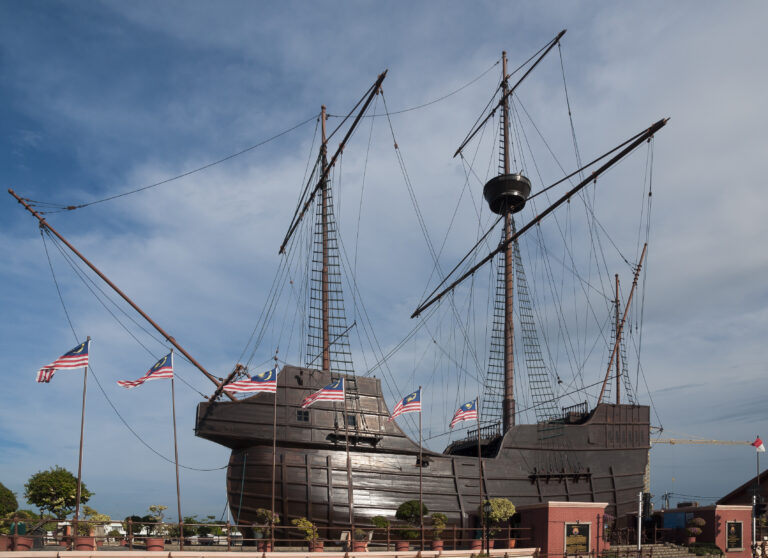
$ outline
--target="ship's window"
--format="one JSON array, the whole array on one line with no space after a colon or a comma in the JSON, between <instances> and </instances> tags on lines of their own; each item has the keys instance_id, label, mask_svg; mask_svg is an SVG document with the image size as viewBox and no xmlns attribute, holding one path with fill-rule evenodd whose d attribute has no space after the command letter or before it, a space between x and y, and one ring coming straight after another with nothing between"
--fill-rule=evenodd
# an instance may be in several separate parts
<instances>
[{"instance_id":1,"label":"ship's window","mask_svg":"<svg viewBox=\"0 0 768 558\"><path fill-rule=\"evenodd\" d=\"M309 410L303 409L298 409L297 412L297 421L300 422L309 422Z\"/></svg>"},{"instance_id":2,"label":"ship's window","mask_svg":"<svg viewBox=\"0 0 768 558\"><path fill-rule=\"evenodd\" d=\"M357 425L356 415L348 415L347 420L348 418L348 426L355 428Z\"/></svg>"}]
</instances>

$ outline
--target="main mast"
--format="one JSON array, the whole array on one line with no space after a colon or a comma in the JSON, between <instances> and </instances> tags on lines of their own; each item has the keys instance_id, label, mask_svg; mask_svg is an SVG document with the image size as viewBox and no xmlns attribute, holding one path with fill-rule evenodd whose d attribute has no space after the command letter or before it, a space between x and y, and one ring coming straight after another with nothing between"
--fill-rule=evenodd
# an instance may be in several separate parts
<instances>
[{"instance_id":1,"label":"main mast","mask_svg":"<svg viewBox=\"0 0 768 558\"><path fill-rule=\"evenodd\" d=\"M514 364L514 330L513 307L514 283L514 246L511 241L513 236L513 214L518 212L524 207L531 190L531 184L528 178L518 173L513 174L510 167L509 136L509 98L511 93L508 82L507 65L507 58L505 50L502 54L502 68L503 74L501 87L502 95L502 140L501 150L502 164L501 173L492 179L485 185L483 193L491 211L504 217L503 246L503 279L504 299L503 353L504 389L502 407L504 432L515 425Z\"/></svg>"},{"instance_id":2,"label":"main mast","mask_svg":"<svg viewBox=\"0 0 768 558\"><path fill-rule=\"evenodd\" d=\"M513 302L514 288L513 255L513 244L508 241L504 254L505 321L504 328L504 382L503 427L505 431L515 424L514 371L514 333ZM502 56L503 79L502 84L502 92L504 100L502 109L503 129L503 165L504 175L509 175L510 171L509 142L509 113L507 71L507 60L506 51L503 51ZM504 220L504 240L507 241L511 238L512 216L509 205L506 205Z\"/></svg>"}]
</instances>

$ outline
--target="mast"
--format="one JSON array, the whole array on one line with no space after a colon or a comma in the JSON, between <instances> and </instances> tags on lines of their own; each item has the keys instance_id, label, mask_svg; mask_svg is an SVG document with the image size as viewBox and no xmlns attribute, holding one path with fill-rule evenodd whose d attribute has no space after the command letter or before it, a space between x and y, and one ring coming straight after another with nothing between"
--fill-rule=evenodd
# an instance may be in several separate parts
<instances>
[{"instance_id":1,"label":"mast","mask_svg":"<svg viewBox=\"0 0 768 558\"><path fill-rule=\"evenodd\" d=\"M615 327L616 337L615 341L618 346L621 342L621 334L619 325L620 321L619 313L620 315L619 284L619 275L615 273L615 290L616 294L615 305ZM621 374L620 361L620 351L616 353L616 405L620 404L620 378Z\"/></svg>"},{"instance_id":2,"label":"mast","mask_svg":"<svg viewBox=\"0 0 768 558\"><path fill-rule=\"evenodd\" d=\"M322 144L321 148L322 170L324 178L321 185L321 192L322 214L321 218L322 236L322 266L321 277L322 353L322 370L330 371L329 311L328 257L329 248L328 229L328 171L326 125L326 107L322 105L321 114Z\"/></svg>"},{"instance_id":3,"label":"mast","mask_svg":"<svg viewBox=\"0 0 768 558\"><path fill-rule=\"evenodd\" d=\"M503 430L506 431L515 424L514 369L514 329L513 306L514 285L513 260L513 247L511 242L512 218L511 205L505 203L504 224L504 239L506 246L504 253L504 299L505 303L504 320L504 388L503 411ZM506 177L510 173L509 140L509 113L507 71L507 58L506 51L502 51L503 69L502 92L503 102L502 109L503 131L503 173Z\"/></svg>"}]
</instances>

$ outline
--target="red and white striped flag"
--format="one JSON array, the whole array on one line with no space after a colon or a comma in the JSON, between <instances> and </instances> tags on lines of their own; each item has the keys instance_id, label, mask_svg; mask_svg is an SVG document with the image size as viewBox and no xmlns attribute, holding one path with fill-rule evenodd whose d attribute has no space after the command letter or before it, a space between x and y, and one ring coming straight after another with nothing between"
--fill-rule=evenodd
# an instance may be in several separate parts
<instances>
[{"instance_id":1,"label":"red and white striped flag","mask_svg":"<svg viewBox=\"0 0 768 558\"><path fill-rule=\"evenodd\" d=\"M88 366L89 341L80 344L57 359L50 364L40 369L37 374L36 379L37 383L48 383L52 378L56 370L67 369L76 369Z\"/></svg>"},{"instance_id":2,"label":"red and white striped flag","mask_svg":"<svg viewBox=\"0 0 768 558\"><path fill-rule=\"evenodd\" d=\"M229 383L222 388L226 391L237 393L267 392L276 393L277 387L277 379L278 367L276 364L273 369L256 375L249 379Z\"/></svg>"},{"instance_id":3,"label":"red and white striped flag","mask_svg":"<svg viewBox=\"0 0 768 558\"><path fill-rule=\"evenodd\" d=\"M163 357L142 377L134 381L117 381L117 384L128 389L129 389L139 386L145 382L145 381L159 379L173 379L173 354L172 352Z\"/></svg>"},{"instance_id":4,"label":"red and white striped flag","mask_svg":"<svg viewBox=\"0 0 768 558\"><path fill-rule=\"evenodd\" d=\"M408 395L397 403L388 421L393 421L398 416L405 413L414 412L421 412L421 387L418 390Z\"/></svg>"},{"instance_id":5,"label":"red and white striped flag","mask_svg":"<svg viewBox=\"0 0 768 558\"><path fill-rule=\"evenodd\" d=\"M758 436L754 442L751 445L755 447L757 452L765 452L766 450L762 440L761 440L759 436Z\"/></svg>"},{"instance_id":6,"label":"red and white striped flag","mask_svg":"<svg viewBox=\"0 0 768 558\"><path fill-rule=\"evenodd\" d=\"M451 430L458 422L469 420L478 420L477 403L477 398L460 406L454 415L450 425Z\"/></svg>"},{"instance_id":7,"label":"red and white striped flag","mask_svg":"<svg viewBox=\"0 0 768 558\"><path fill-rule=\"evenodd\" d=\"M340 378L304 399L302 403L302 408L305 408L318 401L344 401L345 394L344 385L344 378Z\"/></svg>"}]
</instances>

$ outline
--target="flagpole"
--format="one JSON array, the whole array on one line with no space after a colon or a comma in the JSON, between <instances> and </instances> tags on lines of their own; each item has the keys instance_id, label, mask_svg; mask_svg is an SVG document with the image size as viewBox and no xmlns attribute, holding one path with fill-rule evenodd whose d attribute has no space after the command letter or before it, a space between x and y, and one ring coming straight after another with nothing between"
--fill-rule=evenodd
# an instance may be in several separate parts
<instances>
[{"instance_id":1,"label":"flagpole","mask_svg":"<svg viewBox=\"0 0 768 558\"><path fill-rule=\"evenodd\" d=\"M274 549L274 532L275 500L275 486L276 464L276 430L277 408L277 399L278 395L277 388L277 362L278 358L276 353L274 358L275 362L275 391L273 405L273 433L272 456L271 496L271 506L270 533L271 545ZM285 500L285 495L282 496Z\"/></svg>"},{"instance_id":2,"label":"flagpole","mask_svg":"<svg viewBox=\"0 0 768 558\"><path fill-rule=\"evenodd\" d=\"M175 370L171 377L172 399L173 430L174 434L175 473L176 477L177 506L180 550L184 549L183 522L181 511L180 498L179 466L178 461L177 426L176 425L175 400L175 383L174 385ZM171 367L173 370L173 349L171 349Z\"/></svg>"},{"instance_id":3,"label":"flagpole","mask_svg":"<svg viewBox=\"0 0 768 558\"><path fill-rule=\"evenodd\" d=\"M346 396L346 382L342 379L343 383L344 411L345 437L346 441L347 481L349 514L351 528L349 548L353 548L353 544L355 532L354 505L352 483L351 462L349 448L348 414Z\"/></svg>"},{"instance_id":4,"label":"flagpole","mask_svg":"<svg viewBox=\"0 0 768 558\"><path fill-rule=\"evenodd\" d=\"M480 420L479 397L476 397L477 425L478 447L478 469L479 491L479 514L481 518L481 535L484 540L485 538L485 532L486 528L485 523L485 516L483 506L483 491L482 468L481 439L480 424Z\"/></svg>"},{"instance_id":5,"label":"flagpole","mask_svg":"<svg viewBox=\"0 0 768 558\"><path fill-rule=\"evenodd\" d=\"M419 502L420 506L419 510L421 533L421 550L423 553L424 547L424 532L423 509L423 471L422 438L422 415L421 392L421 386L419 386L419 464Z\"/></svg>"},{"instance_id":6,"label":"flagpole","mask_svg":"<svg viewBox=\"0 0 768 558\"><path fill-rule=\"evenodd\" d=\"M760 507L761 498L760 493L760 477L759 456L760 454L759 447L756 447L756 466L757 472L756 479L755 498L755 502L753 514L753 549L756 545L757 537L756 535L757 521L757 512ZM759 434L757 439L760 439Z\"/></svg>"},{"instance_id":7,"label":"flagpole","mask_svg":"<svg viewBox=\"0 0 768 558\"><path fill-rule=\"evenodd\" d=\"M72 538L74 549L74 541L77 534L79 519L81 493L82 477L82 463L83 451L84 429L84 420L86 397L88 364L84 368L81 421L79 449L78 471L76 491L76 503L74 527ZM88 354L90 347L90 336L88 336L86 343Z\"/></svg>"}]
</instances>

